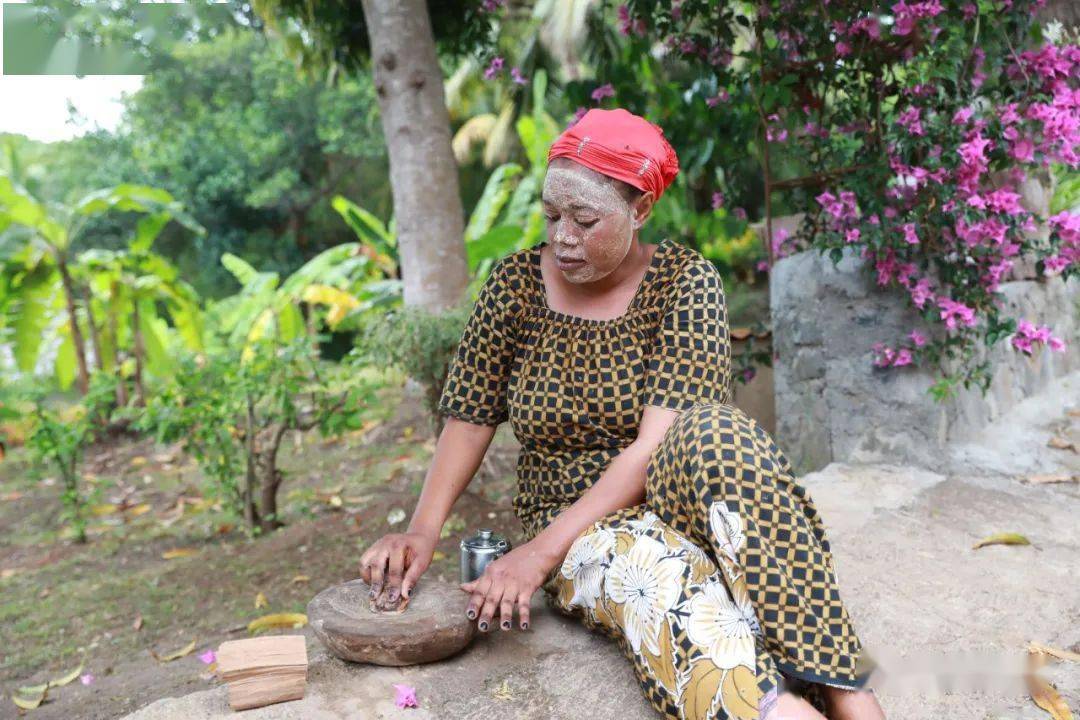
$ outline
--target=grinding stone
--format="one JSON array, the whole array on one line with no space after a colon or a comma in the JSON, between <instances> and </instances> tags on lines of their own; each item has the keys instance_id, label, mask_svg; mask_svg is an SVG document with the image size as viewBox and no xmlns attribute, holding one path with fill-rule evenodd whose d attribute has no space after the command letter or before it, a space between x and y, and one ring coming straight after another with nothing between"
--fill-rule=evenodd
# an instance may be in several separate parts
<instances>
[{"instance_id":1,"label":"grinding stone","mask_svg":"<svg viewBox=\"0 0 1080 720\"><path fill-rule=\"evenodd\" d=\"M465 613L468 597L458 586L428 578L422 578L412 591L408 607L400 614L372 612L369 608L369 585L360 579L327 588L314 597L307 606L308 621L317 636L332 654L344 660L390 666L410 665L437 661L458 653L468 645L477 631L477 623L468 619Z\"/></svg>"}]
</instances>

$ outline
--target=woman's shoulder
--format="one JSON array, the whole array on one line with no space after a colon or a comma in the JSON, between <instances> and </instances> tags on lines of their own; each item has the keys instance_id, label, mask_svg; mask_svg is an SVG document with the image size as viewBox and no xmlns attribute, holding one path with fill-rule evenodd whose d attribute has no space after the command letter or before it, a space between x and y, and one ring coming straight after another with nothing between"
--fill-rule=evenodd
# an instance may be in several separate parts
<instances>
[{"instance_id":1,"label":"woman's shoulder","mask_svg":"<svg viewBox=\"0 0 1080 720\"><path fill-rule=\"evenodd\" d=\"M666 240L669 245L666 254L658 269L658 282L653 285L659 299L662 303L673 300L680 294L697 286L705 285L722 289L722 281L720 273L716 266L697 249L672 240Z\"/></svg>"}]
</instances>

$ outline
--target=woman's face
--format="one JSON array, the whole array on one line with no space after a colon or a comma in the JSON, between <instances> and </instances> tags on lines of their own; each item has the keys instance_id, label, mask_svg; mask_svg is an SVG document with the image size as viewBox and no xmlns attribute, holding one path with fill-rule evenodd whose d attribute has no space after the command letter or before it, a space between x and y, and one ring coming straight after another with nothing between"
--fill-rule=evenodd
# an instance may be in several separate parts
<instances>
[{"instance_id":1,"label":"woman's face","mask_svg":"<svg viewBox=\"0 0 1080 720\"><path fill-rule=\"evenodd\" d=\"M611 178L566 158L556 158L549 165L545 178L542 197L547 225L547 238L555 253L557 265L567 280L576 283L591 282L606 276L618 267L630 250L635 232L643 221L636 217L634 205L624 199ZM558 258L581 260L570 265L561 265Z\"/></svg>"}]
</instances>

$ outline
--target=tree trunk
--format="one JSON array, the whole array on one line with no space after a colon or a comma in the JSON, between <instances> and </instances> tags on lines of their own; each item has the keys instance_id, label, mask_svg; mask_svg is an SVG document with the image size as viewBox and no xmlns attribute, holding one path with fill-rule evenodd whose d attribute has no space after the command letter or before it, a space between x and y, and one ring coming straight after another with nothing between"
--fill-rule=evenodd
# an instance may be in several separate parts
<instances>
[{"instance_id":1,"label":"tree trunk","mask_svg":"<svg viewBox=\"0 0 1080 720\"><path fill-rule=\"evenodd\" d=\"M405 303L438 312L457 303L469 280L463 239L464 221L458 182L458 168L452 153L449 114L445 105L443 81L428 12L424 0L362 0L370 42L374 80L389 159L394 211L396 217Z\"/></svg>"},{"instance_id":2,"label":"tree trunk","mask_svg":"<svg viewBox=\"0 0 1080 720\"><path fill-rule=\"evenodd\" d=\"M115 301L109 307L109 331L112 340L114 357L114 371L118 377L116 398L118 407L126 407L128 403L127 388L126 382L121 373L122 356L120 346L118 322L118 315L115 311ZM112 298L116 298L120 284L114 282L111 289Z\"/></svg>"},{"instance_id":3,"label":"tree trunk","mask_svg":"<svg viewBox=\"0 0 1080 720\"><path fill-rule=\"evenodd\" d=\"M146 403L145 388L143 382L143 370L145 350L141 328L139 304L137 299L133 299L132 331L133 335L133 351L135 362L134 384L135 390L136 406L145 407Z\"/></svg>"},{"instance_id":4,"label":"tree trunk","mask_svg":"<svg viewBox=\"0 0 1080 720\"><path fill-rule=\"evenodd\" d=\"M66 261L62 255L58 254L56 258L58 270L60 274L65 297L65 301L69 318L70 330L78 367L78 380L81 393L85 395L89 387L89 376L83 335L78 321L75 300L74 284L67 267Z\"/></svg>"},{"instance_id":5,"label":"tree trunk","mask_svg":"<svg viewBox=\"0 0 1080 720\"><path fill-rule=\"evenodd\" d=\"M259 514L255 505L255 488L258 482L255 417L253 400L249 397L247 401L247 408L245 428L245 452L246 464L245 481L243 489L243 512L245 522L249 530L253 530L260 522Z\"/></svg>"},{"instance_id":6,"label":"tree trunk","mask_svg":"<svg viewBox=\"0 0 1080 720\"><path fill-rule=\"evenodd\" d=\"M258 468L261 482L260 523L260 528L265 532L273 531L281 527L284 523L279 520L276 500L279 489L283 479L283 475L276 465L276 460L281 443L288 426L284 423L274 428L270 438L265 447L261 449L258 455Z\"/></svg>"},{"instance_id":7,"label":"tree trunk","mask_svg":"<svg viewBox=\"0 0 1080 720\"><path fill-rule=\"evenodd\" d=\"M91 303L88 297L85 302L87 317L87 324L91 340L91 345L94 351L95 369L100 371L105 369L105 359L103 355L99 328L94 319Z\"/></svg>"}]
</instances>

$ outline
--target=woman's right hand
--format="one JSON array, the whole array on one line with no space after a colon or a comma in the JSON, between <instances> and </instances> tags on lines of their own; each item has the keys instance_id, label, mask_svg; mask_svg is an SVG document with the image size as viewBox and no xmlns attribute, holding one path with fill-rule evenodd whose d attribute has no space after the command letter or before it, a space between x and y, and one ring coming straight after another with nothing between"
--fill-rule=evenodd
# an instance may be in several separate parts
<instances>
[{"instance_id":1,"label":"woman's right hand","mask_svg":"<svg viewBox=\"0 0 1080 720\"><path fill-rule=\"evenodd\" d=\"M411 590L432 561L437 539L423 533L415 532L391 533L381 538L364 552L360 559L361 575L364 581L371 586L371 596L377 596L386 588L390 602L397 601L399 591L402 597L408 598Z\"/></svg>"}]
</instances>

